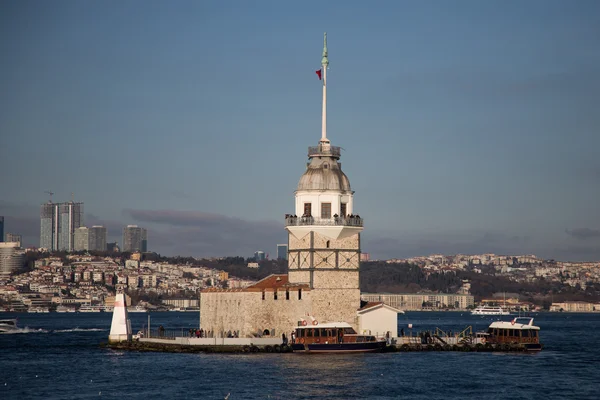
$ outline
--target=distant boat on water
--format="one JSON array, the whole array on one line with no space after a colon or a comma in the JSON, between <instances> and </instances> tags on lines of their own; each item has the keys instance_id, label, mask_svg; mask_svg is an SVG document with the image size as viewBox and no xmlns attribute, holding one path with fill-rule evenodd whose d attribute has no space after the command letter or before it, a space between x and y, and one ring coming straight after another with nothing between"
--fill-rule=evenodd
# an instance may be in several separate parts
<instances>
[{"instance_id":1,"label":"distant boat on water","mask_svg":"<svg viewBox=\"0 0 600 400\"><path fill-rule=\"evenodd\" d=\"M104 307L103 306L93 305L88 304L86 305L82 305L79 309L78 311L87 313L88 312L100 312L104 311Z\"/></svg>"},{"instance_id":2,"label":"distant boat on water","mask_svg":"<svg viewBox=\"0 0 600 400\"><path fill-rule=\"evenodd\" d=\"M503 308L499 306L495 307L491 306L480 306L473 310L471 314L474 315L510 315L510 312L506 309Z\"/></svg>"},{"instance_id":3,"label":"distant boat on water","mask_svg":"<svg viewBox=\"0 0 600 400\"><path fill-rule=\"evenodd\" d=\"M139 304L137 306L133 307L128 307L127 310L130 313L145 313L149 311L143 306Z\"/></svg>"},{"instance_id":4,"label":"distant boat on water","mask_svg":"<svg viewBox=\"0 0 600 400\"><path fill-rule=\"evenodd\" d=\"M70 307L62 305L60 305L56 307L56 312L63 313L72 313L76 312L76 309L74 307Z\"/></svg>"},{"instance_id":5,"label":"distant boat on water","mask_svg":"<svg viewBox=\"0 0 600 400\"><path fill-rule=\"evenodd\" d=\"M18 331L19 329L17 326L17 320L15 319L3 319L5 320L0 320L0 333L9 333L14 331Z\"/></svg>"}]
</instances>

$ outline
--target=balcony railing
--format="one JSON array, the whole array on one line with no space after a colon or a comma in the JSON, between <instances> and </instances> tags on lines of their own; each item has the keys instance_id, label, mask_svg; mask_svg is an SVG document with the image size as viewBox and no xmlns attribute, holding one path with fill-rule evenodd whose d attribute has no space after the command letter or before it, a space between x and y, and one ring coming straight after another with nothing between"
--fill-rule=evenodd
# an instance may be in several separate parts
<instances>
[{"instance_id":1,"label":"balcony railing","mask_svg":"<svg viewBox=\"0 0 600 400\"><path fill-rule=\"evenodd\" d=\"M339 158L341 157L341 147L335 146L331 146L328 144L320 144L317 146L312 146L308 148L308 157L321 156L331 156Z\"/></svg>"},{"instance_id":2,"label":"balcony railing","mask_svg":"<svg viewBox=\"0 0 600 400\"><path fill-rule=\"evenodd\" d=\"M358 216L335 217L329 218L318 218L310 216L308 217L299 217L291 215L286 215L285 220L285 226L307 226L311 225L326 226L342 226L363 227L363 219Z\"/></svg>"}]
</instances>

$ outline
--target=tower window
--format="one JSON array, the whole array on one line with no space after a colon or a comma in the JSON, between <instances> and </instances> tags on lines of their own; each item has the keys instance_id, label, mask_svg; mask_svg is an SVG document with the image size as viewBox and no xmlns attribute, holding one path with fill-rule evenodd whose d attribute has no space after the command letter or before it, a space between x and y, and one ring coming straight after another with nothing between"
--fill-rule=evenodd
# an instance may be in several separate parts
<instances>
[{"instance_id":1,"label":"tower window","mask_svg":"<svg viewBox=\"0 0 600 400\"><path fill-rule=\"evenodd\" d=\"M345 203L341 203L340 211L340 215L343 216L347 215L346 214L347 208L347 204Z\"/></svg>"},{"instance_id":2,"label":"tower window","mask_svg":"<svg viewBox=\"0 0 600 400\"><path fill-rule=\"evenodd\" d=\"M262 295L262 300L265 300L265 293L263 290Z\"/></svg>"},{"instance_id":3,"label":"tower window","mask_svg":"<svg viewBox=\"0 0 600 400\"><path fill-rule=\"evenodd\" d=\"M286 289L286 300L289 300L290 299L290 295L289 290Z\"/></svg>"},{"instance_id":4,"label":"tower window","mask_svg":"<svg viewBox=\"0 0 600 400\"><path fill-rule=\"evenodd\" d=\"M321 218L326 219L330 219L331 217L331 203L321 203Z\"/></svg>"},{"instance_id":5,"label":"tower window","mask_svg":"<svg viewBox=\"0 0 600 400\"><path fill-rule=\"evenodd\" d=\"M278 293L276 289L274 292L274 300L278 300Z\"/></svg>"},{"instance_id":6,"label":"tower window","mask_svg":"<svg viewBox=\"0 0 600 400\"><path fill-rule=\"evenodd\" d=\"M300 289L302 288L298 289L298 300L302 300L302 289Z\"/></svg>"},{"instance_id":7,"label":"tower window","mask_svg":"<svg viewBox=\"0 0 600 400\"><path fill-rule=\"evenodd\" d=\"M304 214L305 216L309 216L312 215L311 204L312 203L304 203Z\"/></svg>"},{"instance_id":8,"label":"tower window","mask_svg":"<svg viewBox=\"0 0 600 400\"><path fill-rule=\"evenodd\" d=\"M330 246L330 241L328 241L330 240L326 241L326 248L329 248Z\"/></svg>"}]
</instances>

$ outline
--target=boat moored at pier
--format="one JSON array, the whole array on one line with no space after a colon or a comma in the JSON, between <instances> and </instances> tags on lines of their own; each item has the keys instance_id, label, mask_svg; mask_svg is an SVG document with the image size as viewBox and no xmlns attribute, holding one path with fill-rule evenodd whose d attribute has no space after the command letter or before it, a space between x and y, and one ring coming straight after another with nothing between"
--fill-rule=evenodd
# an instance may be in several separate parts
<instances>
[{"instance_id":1,"label":"boat moored at pier","mask_svg":"<svg viewBox=\"0 0 600 400\"><path fill-rule=\"evenodd\" d=\"M498 321L491 323L486 333L482 335L481 340L483 343L487 343L498 346L515 346L527 351L538 351L542 350L542 344L540 343L539 336L540 327L533 325L533 318L527 317L517 317L510 321Z\"/></svg>"},{"instance_id":2,"label":"boat moored at pier","mask_svg":"<svg viewBox=\"0 0 600 400\"><path fill-rule=\"evenodd\" d=\"M363 335L357 334L353 328L348 323L342 322L315 324L313 320L313 325L303 325L296 328L295 333L295 339L292 348L294 352L321 353L371 352L384 350L386 343L384 338L379 339L371 335Z\"/></svg>"}]
</instances>

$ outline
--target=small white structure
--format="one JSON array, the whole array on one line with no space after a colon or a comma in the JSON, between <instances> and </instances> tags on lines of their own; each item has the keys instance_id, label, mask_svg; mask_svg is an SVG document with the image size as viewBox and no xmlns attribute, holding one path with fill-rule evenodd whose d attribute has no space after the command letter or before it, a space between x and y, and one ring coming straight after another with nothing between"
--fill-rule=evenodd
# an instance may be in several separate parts
<instances>
[{"instance_id":1,"label":"small white structure","mask_svg":"<svg viewBox=\"0 0 600 400\"><path fill-rule=\"evenodd\" d=\"M124 293L117 293L114 304L113 315L110 333L109 336L109 343L116 343L124 341L131 341L131 326L129 321Z\"/></svg>"},{"instance_id":2,"label":"small white structure","mask_svg":"<svg viewBox=\"0 0 600 400\"><path fill-rule=\"evenodd\" d=\"M357 312L358 318L359 333L365 333L378 336L379 337L384 337L388 331L390 337L398 337L398 321L397 317L398 313L404 313L403 311L380 302L374 302L372 303L368 303Z\"/></svg>"}]
</instances>

